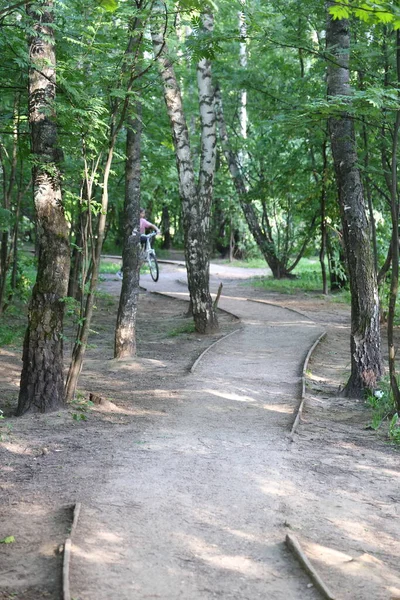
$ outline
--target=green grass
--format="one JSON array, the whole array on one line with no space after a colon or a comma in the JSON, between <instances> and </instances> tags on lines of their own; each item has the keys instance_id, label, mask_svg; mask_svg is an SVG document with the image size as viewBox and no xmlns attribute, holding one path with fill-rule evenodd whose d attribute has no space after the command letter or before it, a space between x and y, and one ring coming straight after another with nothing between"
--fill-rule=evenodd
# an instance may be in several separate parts
<instances>
[{"instance_id":1,"label":"green grass","mask_svg":"<svg viewBox=\"0 0 400 600\"><path fill-rule=\"evenodd\" d=\"M292 273L296 277L293 279L275 279L271 276L263 276L252 280L251 285L273 292L291 295L302 293L322 294L322 276L319 261L318 259L302 259ZM346 290L331 294L330 299L335 302L346 303L350 303L350 293ZM264 262L264 268L267 263ZM250 264L254 264L252 260Z\"/></svg>"},{"instance_id":2,"label":"green grass","mask_svg":"<svg viewBox=\"0 0 400 600\"><path fill-rule=\"evenodd\" d=\"M100 264L100 273L103 274L116 274L121 268L121 264L119 261L118 263L102 260Z\"/></svg>"},{"instance_id":3,"label":"green grass","mask_svg":"<svg viewBox=\"0 0 400 600\"><path fill-rule=\"evenodd\" d=\"M271 276L260 277L252 282L255 287L259 287L271 291L287 294L294 294L308 292L317 292L322 293L322 278L319 263L317 260L302 259L293 272L296 277L295 279L275 279Z\"/></svg>"},{"instance_id":4,"label":"green grass","mask_svg":"<svg viewBox=\"0 0 400 600\"><path fill-rule=\"evenodd\" d=\"M186 323L183 325L178 327L171 330L167 333L167 337L176 337L183 334L187 334L194 333L195 331L195 326L193 321L189 321L191 322Z\"/></svg>"},{"instance_id":5,"label":"green grass","mask_svg":"<svg viewBox=\"0 0 400 600\"><path fill-rule=\"evenodd\" d=\"M257 258L253 258L246 260L236 260L232 261L226 260L220 261L220 264L225 264L229 266L243 268L269 268L265 260L266 259L255 257Z\"/></svg>"}]
</instances>

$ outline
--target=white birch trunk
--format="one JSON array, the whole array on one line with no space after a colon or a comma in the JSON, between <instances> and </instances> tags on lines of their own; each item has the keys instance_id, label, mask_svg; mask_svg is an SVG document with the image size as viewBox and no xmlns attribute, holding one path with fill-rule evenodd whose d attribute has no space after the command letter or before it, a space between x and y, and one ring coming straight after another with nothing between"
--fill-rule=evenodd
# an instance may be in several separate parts
<instances>
[{"instance_id":1,"label":"white birch trunk","mask_svg":"<svg viewBox=\"0 0 400 600\"><path fill-rule=\"evenodd\" d=\"M173 139L176 155L180 194L182 203L185 240L185 251L189 291L196 330L201 333L208 333L217 329L218 325L209 289L209 223L215 166L215 121L214 104L211 79L211 66L209 61L201 60L198 66L198 80L201 124L202 128L201 140L202 148L198 187L196 184L187 124L183 108L181 93L172 64L168 56L166 44L162 34L155 26L152 33L153 44L164 86L164 96L171 125ZM203 17L204 26L209 32L212 28L212 17L207 15Z\"/></svg>"}]
</instances>

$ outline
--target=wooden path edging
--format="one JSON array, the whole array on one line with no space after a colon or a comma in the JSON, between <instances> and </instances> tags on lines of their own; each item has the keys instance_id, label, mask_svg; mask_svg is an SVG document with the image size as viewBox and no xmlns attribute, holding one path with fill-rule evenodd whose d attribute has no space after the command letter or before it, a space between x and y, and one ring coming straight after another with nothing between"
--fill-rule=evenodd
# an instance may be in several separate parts
<instances>
[{"instance_id":1,"label":"wooden path edging","mask_svg":"<svg viewBox=\"0 0 400 600\"><path fill-rule=\"evenodd\" d=\"M197 367L200 362L208 351L209 351L218 344L226 339L231 336L243 330L243 327L240 327L235 330L229 333L215 341L202 352L195 361L190 369L190 372L193 373Z\"/></svg>"},{"instance_id":2,"label":"wooden path edging","mask_svg":"<svg viewBox=\"0 0 400 600\"><path fill-rule=\"evenodd\" d=\"M252 302L258 303L265 304L287 310L294 313L299 315L311 321L312 322L314 322L313 319L306 314L290 307L285 306L280 304L269 301L268 301L261 299L251 298L247 298L247 301Z\"/></svg>"},{"instance_id":3,"label":"wooden path edging","mask_svg":"<svg viewBox=\"0 0 400 600\"><path fill-rule=\"evenodd\" d=\"M306 396L306 372L308 368L308 364L315 349L319 344L325 337L328 333L325 331L319 335L310 348L307 354L303 364L302 377L302 383L301 400L297 410L295 418L293 424L291 428L290 435L291 440L294 441L294 435L299 424L302 414L305 402Z\"/></svg>"},{"instance_id":4,"label":"wooden path edging","mask_svg":"<svg viewBox=\"0 0 400 600\"><path fill-rule=\"evenodd\" d=\"M77 503L74 507L73 514L73 519L70 534L66 540L64 546L63 558L62 581L62 594L63 600L71 600L70 587L70 564L72 552L72 538L77 526L78 521L81 508L81 503Z\"/></svg>"},{"instance_id":5,"label":"wooden path edging","mask_svg":"<svg viewBox=\"0 0 400 600\"><path fill-rule=\"evenodd\" d=\"M297 538L291 534L286 534L286 544L296 557L302 566L309 575L314 583L326 600L337 600L337 597L333 595L316 570L304 552Z\"/></svg>"}]
</instances>

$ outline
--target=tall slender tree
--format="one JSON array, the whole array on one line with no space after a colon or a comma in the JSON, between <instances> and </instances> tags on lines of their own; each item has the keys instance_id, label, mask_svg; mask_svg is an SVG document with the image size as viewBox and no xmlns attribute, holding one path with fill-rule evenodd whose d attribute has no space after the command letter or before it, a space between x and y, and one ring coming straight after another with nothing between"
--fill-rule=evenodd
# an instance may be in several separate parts
<instances>
[{"instance_id":1,"label":"tall slender tree","mask_svg":"<svg viewBox=\"0 0 400 600\"><path fill-rule=\"evenodd\" d=\"M345 108L329 119L330 138L339 194L339 202L351 290L351 335L350 339L351 357L351 374L343 393L348 396L362 398L366 390L375 388L382 372L379 311L379 301L369 225L357 157L353 119ZM350 36L349 21L345 19L334 19L329 11L329 8L338 3L329 1L326 41L328 58L328 96L334 102L345 99L348 105L351 101L349 62Z\"/></svg>"}]
</instances>

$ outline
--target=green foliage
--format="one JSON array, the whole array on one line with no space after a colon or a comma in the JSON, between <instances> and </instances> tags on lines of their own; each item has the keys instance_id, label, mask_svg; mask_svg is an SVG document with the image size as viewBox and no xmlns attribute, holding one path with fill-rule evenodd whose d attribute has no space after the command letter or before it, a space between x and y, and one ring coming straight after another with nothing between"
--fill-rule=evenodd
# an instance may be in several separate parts
<instances>
[{"instance_id":1,"label":"green foliage","mask_svg":"<svg viewBox=\"0 0 400 600\"><path fill-rule=\"evenodd\" d=\"M86 400L82 394L78 393L75 399L70 402L71 409L75 412L71 413L73 420L78 422L83 421L87 421L88 416L87 415L88 411L95 405L91 400Z\"/></svg>"},{"instance_id":2,"label":"green foliage","mask_svg":"<svg viewBox=\"0 0 400 600\"><path fill-rule=\"evenodd\" d=\"M15 542L15 537L13 536L8 536L0 540L0 544L10 544Z\"/></svg>"},{"instance_id":3,"label":"green foliage","mask_svg":"<svg viewBox=\"0 0 400 600\"><path fill-rule=\"evenodd\" d=\"M7 346L18 347L22 346L23 339L25 334L26 326L26 316L22 306L18 302L18 304L10 306L5 314L0 317L0 347Z\"/></svg>"},{"instance_id":4,"label":"green foliage","mask_svg":"<svg viewBox=\"0 0 400 600\"><path fill-rule=\"evenodd\" d=\"M394 414L389 424L389 436L390 440L397 444L400 444L400 425L399 418L398 413Z\"/></svg>"},{"instance_id":5,"label":"green foliage","mask_svg":"<svg viewBox=\"0 0 400 600\"><path fill-rule=\"evenodd\" d=\"M22 345L23 337L25 332L26 326L20 325L17 329L14 325L0 321L0 347L7 346L18 346Z\"/></svg>"},{"instance_id":6,"label":"green foliage","mask_svg":"<svg viewBox=\"0 0 400 600\"><path fill-rule=\"evenodd\" d=\"M107 11L112 12L114 12L118 7L118 1L116 0L97 0L100 6Z\"/></svg>"},{"instance_id":7,"label":"green foliage","mask_svg":"<svg viewBox=\"0 0 400 600\"><path fill-rule=\"evenodd\" d=\"M10 210L0 207L0 231L7 231L13 222L12 214Z\"/></svg>"},{"instance_id":8,"label":"green foliage","mask_svg":"<svg viewBox=\"0 0 400 600\"><path fill-rule=\"evenodd\" d=\"M397 4L383 0L341 0L330 7L329 11L332 15L334 19L347 19L353 16L370 25L375 24L391 24L395 30L400 28L400 9Z\"/></svg>"},{"instance_id":9,"label":"green foliage","mask_svg":"<svg viewBox=\"0 0 400 600\"><path fill-rule=\"evenodd\" d=\"M372 411L372 418L369 427L375 430L380 429L384 423L387 427L387 430L389 439L396 444L400 443L400 435L399 418L396 411L396 407L391 388L389 378L385 377L380 381L379 390L368 392L366 400Z\"/></svg>"}]
</instances>

